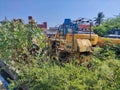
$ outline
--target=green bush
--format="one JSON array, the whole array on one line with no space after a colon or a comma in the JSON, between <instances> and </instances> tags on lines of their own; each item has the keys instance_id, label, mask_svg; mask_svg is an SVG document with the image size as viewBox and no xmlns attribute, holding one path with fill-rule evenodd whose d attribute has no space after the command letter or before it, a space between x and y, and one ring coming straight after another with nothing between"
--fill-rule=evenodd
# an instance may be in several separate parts
<instances>
[{"instance_id":1,"label":"green bush","mask_svg":"<svg viewBox=\"0 0 120 90\"><path fill-rule=\"evenodd\" d=\"M44 42L43 44L44 37L45 36L41 34L41 30L40 29L35 26L37 25L30 24L32 25L28 24L25 24L21 22L17 21L10 21L12 22L7 21L7 22L2 23L0 27L0 53L1 51L0 55L0 59L2 59L6 61L6 63L14 63L12 62L17 63L17 62L22 63L24 61L28 62L30 61L30 57L31 57L29 52L30 52L31 47L32 49L33 44L37 44L38 46L39 47L44 47ZM42 48L40 48L41 51ZM34 42L33 40L34 38Z\"/></svg>"},{"instance_id":2,"label":"green bush","mask_svg":"<svg viewBox=\"0 0 120 90\"><path fill-rule=\"evenodd\" d=\"M26 86L31 90L62 90L98 90L102 89L109 90L118 90L120 87L119 88L120 72L119 74L120 67L119 63L120 63L118 60L114 60L102 61L95 59L93 59L90 63L89 67L88 67L85 65L84 64L80 66L81 65L76 65L78 66L71 64L65 64L64 67L56 65L57 64L51 64L51 62L47 62L43 64L42 65L39 69L39 67L33 67L29 69L26 69L23 74L22 72L20 75L21 78L16 81L11 85L17 86L22 85Z\"/></svg>"}]
</instances>

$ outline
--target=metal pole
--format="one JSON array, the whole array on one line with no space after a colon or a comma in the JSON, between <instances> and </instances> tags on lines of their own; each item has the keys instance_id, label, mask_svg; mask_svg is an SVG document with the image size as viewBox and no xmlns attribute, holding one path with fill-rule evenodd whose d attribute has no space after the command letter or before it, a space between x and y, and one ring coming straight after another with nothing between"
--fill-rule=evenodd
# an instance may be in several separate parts
<instances>
[{"instance_id":1,"label":"metal pole","mask_svg":"<svg viewBox=\"0 0 120 90\"><path fill-rule=\"evenodd\" d=\"M91 36L92 26L92 22L90 22L90 42L91 40Z\"/></svg>"},{"instance_id":2,"label":"metal pole","mask_svg":"<svg viewBox=\"0 0 120 90\"><path fill-rule=\"evenodd\" d=\"M74 29L72 27L72 52L74 48Z\"/></svg>"}]
</instances>

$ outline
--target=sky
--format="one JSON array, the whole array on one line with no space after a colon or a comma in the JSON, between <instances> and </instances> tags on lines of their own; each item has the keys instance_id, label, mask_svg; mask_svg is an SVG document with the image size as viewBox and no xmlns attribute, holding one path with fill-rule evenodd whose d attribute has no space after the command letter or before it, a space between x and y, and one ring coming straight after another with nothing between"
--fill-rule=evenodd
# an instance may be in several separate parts
<instances>
[{"instance_id":1,"label":"sky","mask_svg":"<svg viewBox=\"0 0 120 90\"><path fill-rule=\"evenodd\" d=\"M120 14L120 0L0 0L0 21L4 19L5 17L6 16L8 20L12 20L14 18L19 18L23 19L27 24L28 18L28 16L33 16L34 19L39 23L46 22L48 23L48 27L53 27L55 26L63 23L65 18L69 18L73 20L75 20L82 17L87 18L94 19L92 18L97 17L98 12L103 12L105 16L105 18L116 17L114 16Z\"/></svg>"}]
</instances>

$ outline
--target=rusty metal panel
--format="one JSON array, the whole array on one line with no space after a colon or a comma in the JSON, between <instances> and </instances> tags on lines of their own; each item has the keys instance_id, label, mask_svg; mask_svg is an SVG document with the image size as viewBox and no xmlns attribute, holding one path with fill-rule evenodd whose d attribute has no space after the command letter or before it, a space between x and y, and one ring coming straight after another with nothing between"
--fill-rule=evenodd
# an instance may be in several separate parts
<instances>
[{"instance_id":1,"label":"rusty metal panel","mask_svg":"<svg viewBox=\"0 0 120 90\"><path fill-rule=\"evenodd\" d=\"M82 52L87 52L91 51L91 46L92 48L91 42L87 39L77 39L77 44L79 48L79 51Z\"/></svg>"}]
</instances>

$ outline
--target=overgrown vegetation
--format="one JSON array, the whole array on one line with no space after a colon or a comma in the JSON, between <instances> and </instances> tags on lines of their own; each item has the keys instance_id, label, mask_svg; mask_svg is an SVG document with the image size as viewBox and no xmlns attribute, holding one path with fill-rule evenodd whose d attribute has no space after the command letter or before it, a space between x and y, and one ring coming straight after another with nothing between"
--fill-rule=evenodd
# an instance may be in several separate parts
<instances>
[{"instance_id":1,"label":"overgrown vegetation","mask_svg":"<svg viewBox=\"0 0 120 90\"><path fill-rule=\"evenodd\" d=\"M2 25L0 27L0 53L1 51L0 56L0 58L6 61L7 64L8 62L12 64L14 63L14 64L18 63L22 63L27 62L24 64L28 63L27 64L32 61L31 58L34 58L30 56L36 56L33 54L37 53L39 54L42 49L42 48L39 47L43 47L45 46L43 42L44 38L45 38L44 35L42 35L40 30L39 29L35 24L25 24L21 21L18 20L14 21L14 20L10 22L9 21L2 23Z\"/></svg>"},{"instance_id":2,"label":"overgrown vegetation","mask_svg":"<svg viewBox=\"0 0 120 90\"><path fill-rule=\"evenodd\" d=\"M106 41L103 46L99 47L98 46L96 50L95 48L94 55L97 57L95 58L100 58L98 59L105 61L103 60L116 59L120 59L120 54L119 56L120 50L120 45L118 44L114 44L109 41Z\"/></svg>"},{"instance_id":3,"label":"overgrown vegetation","mask_svg":"<svg viewBox=\"0 0 120 90\"><path fill-rule=\"evenodd\" d=\"M85 64L76 66L77 65L69 64L65 64L64 67L59 66L55 64L51 64L50 62L47 62L42 65L39 67L34 67L30 68L30 72L29 74L29 69L27 68L24 73L21 73L21 79L20 79L12 84L10 85L13 86L18 86L21 84L22 86L22 84L26 86L32 90L62 90L98 90L102 89L109 90L117 90L120 88L119 86L120 82L120 78L119 73L120 75L119 69L120 71L120 65L118 60L115 60L101 61L96 58L94 58L90 63L90 64L86 66Z\"/></svg>"},{"instance_id":4,"label":"overgrown vegetation","mask_svg":"<svg viewBox=\"0 0 120 90\"><path fill-rule=\"evenodd\" d=\"M94 53L91 57L91 61L90 62L86 62L82 64L81 65L68 63L63 65L54 63L55 62L50 62L49 57L43 55L45 55L46 54L41 54L42 50L45 46L45 44L43 41L45 37L42 35L40 30L34 24L30 25L27 25L18 21L13 21L11 22L6 22L2 24L1 23L0 30L0 58L10 66L15 67L18 71L18 76L19 76L17 80L12 80L10 86L9 85L10 90L16 89L17 90L19 88L18 87L22 86L26 88L25 90L29 89L30 90L119 90L120 88L120 62L119 58L120 46L118 45L113 45L109 43L105 44L105 46L101 47L96 47ZM38 45L39 49L34 48L33 44L34 45ZM46 61L48 62L43 62Z\"/></svg>"}]
</instances>

